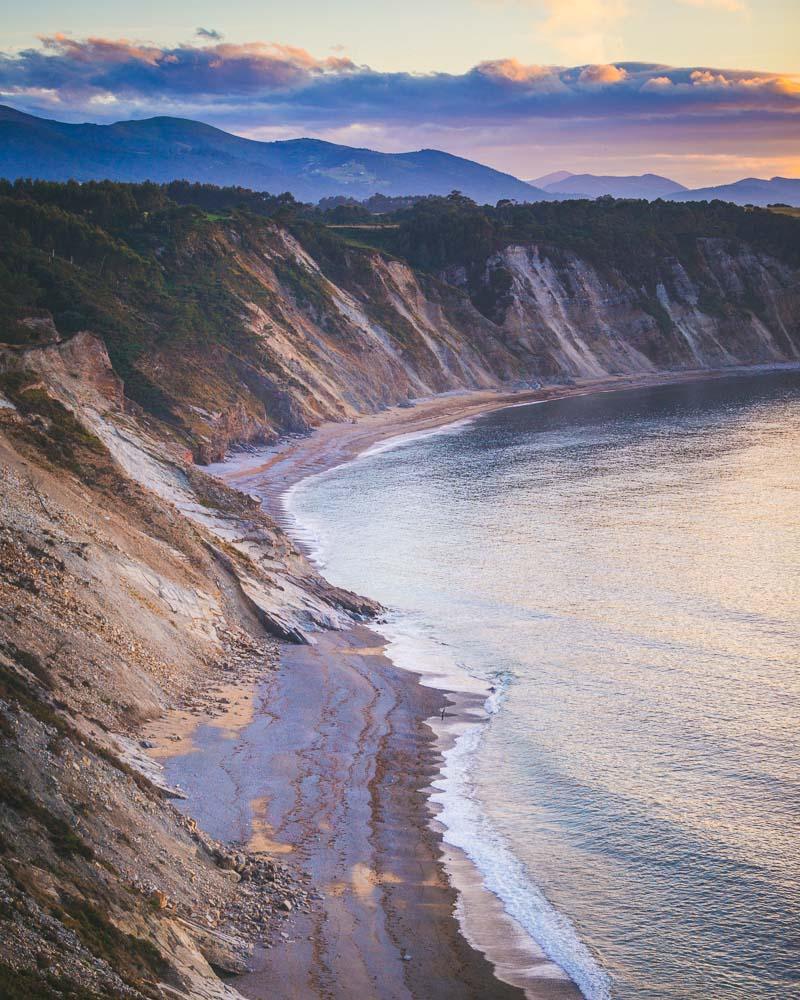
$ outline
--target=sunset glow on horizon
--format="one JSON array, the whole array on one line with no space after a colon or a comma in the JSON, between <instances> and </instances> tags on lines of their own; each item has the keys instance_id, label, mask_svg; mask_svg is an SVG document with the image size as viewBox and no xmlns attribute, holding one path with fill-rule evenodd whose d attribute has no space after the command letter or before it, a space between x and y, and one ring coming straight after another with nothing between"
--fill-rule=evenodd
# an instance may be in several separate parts
<instances>
[{"instance_id":1,"label":"sunset glow on horizon","mask_svg":"<svg viewBox=\"0 0 800 1000\"><path fill-rule=\"evenodd\" d=\"M55 4L35 3L9 17L0 38L0 101L24 111L68 121L106 122L161 114L193 118L251 138L269 140L306 136L391 152L432 146L474 159L529 179L556 169L609 174L664 173L690 186L728 182L746 176L800 176L800 74L791 42L800 21L796 7L778 0L754 7L743 0L672 0L659 4L629 0L479 0L461 5L446 0L433 12L414 0L403 8L407 46L396 46L396 16L354 0L338 5L334 16L316 1L294 6L270 4L256 12L247 3L235 2L221 12L202 2L177 17L164 17L152 3L129 14L105 12L89 0L80 0L70 15L70 31Z\"/></svg>"}]
</instances>

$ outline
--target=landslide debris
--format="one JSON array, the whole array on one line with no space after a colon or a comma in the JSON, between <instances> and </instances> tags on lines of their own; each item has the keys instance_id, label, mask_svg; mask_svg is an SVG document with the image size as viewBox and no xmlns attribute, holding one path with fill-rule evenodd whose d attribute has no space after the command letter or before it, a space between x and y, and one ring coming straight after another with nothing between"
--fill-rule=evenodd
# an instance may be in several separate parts
<instances>
[{"instance_id":1,"label":"landslide debris","mask_svg":"<svg viewBox=\"0 0 800 1000\"><path fill-rule=\"evenodd\" d=\"M268 613L269 596L290 557L300 590L301 560L257 506L193 469L173 450L160 446L124 409L99 342L84 337L85 358L74 343L66 360L59 344L0 354L0 390L7 404L0 408L0 939L0 996L12 998L235 997L219 974L244 972L257 942L272 940L294 911L308 909L312 899L303 874L271 858L214 842L172 804L176 795L141 745L140 726L174 707L209 716L225 710L224 688L252 684L276 665L278 650ZM100 378L70 376L64 364L98 364ZM309 604L340 614L322 583ZM123 441L132 476L102 440ZM300 636L309 618L285 616Z\"/></svg>"}]
</instances>

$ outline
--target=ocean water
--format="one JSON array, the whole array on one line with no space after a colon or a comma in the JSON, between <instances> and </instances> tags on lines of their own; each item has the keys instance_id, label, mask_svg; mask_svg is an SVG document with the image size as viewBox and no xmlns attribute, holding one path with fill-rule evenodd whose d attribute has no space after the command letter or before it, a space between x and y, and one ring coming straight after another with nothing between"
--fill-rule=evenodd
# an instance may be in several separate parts
<instances>
[{"instance_id":1,"label":"ocean water","mask_svg":"<svg viewBox=\"0 0 800 1000\"><path fill-rule=\"evenodd\" d=\"M787 998L800 996L800 373L785 373L597 395L508 409L433 435L407 438L298 486L288 503L330 580L379 599L391 610L385 627L398 662L472 687L492 685L490 722L467 731L450 754L438 794L449 839L467 851L509 911L592 998Z\"/></svg>"}]
</instances>

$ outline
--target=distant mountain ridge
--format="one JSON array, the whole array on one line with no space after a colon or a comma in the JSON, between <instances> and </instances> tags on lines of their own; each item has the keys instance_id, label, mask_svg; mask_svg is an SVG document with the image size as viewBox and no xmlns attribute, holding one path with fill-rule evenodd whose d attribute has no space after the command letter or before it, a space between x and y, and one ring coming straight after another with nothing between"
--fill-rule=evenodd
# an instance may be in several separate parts
<instances>
[{"instance_id":1,"label":"distant mountain ridge","mask_svg":"<svg viewBox=\"0 0 800 1000\"><path fill-rule=\"evenodd\" d=\"M266 143L239 137L202 123L186 119L159 117L105 125L64 123L36 117L0 105L0 176L11 179L30 177L52 180L81 180L100 179L166 182L177 179L245 187L277 193L288 191L304 202L342 194L364 199L377 192L387 195L447 194L456 188L480 203L493 203L504 198L530 202L552 197L513 176L469 160L433 149L391 154L304 138Z\"/></svg>"},{"instance_id":2,"label":"distant mountain ridge","mask_svg":"<svg viewBox=\"0 0 800 1000\"><path fill-rule=\"evenodd\" d=\"M377 193L392 197L448 194L457 189L480 204L493 204L502 199L526 202L572 198L616 197L691 201L716 199L763 206L777 202L800 207L800 179L774 177L770 179L746 178L730 184L693 189L654 173L626 176L575 174L562 169L527 182L471 160L433 149L402 153L386 153L306 138L269 142L247 139L190 119L163 117L118 122L110 125L72 124L40 118L0 104L0 177L12 179L28 177L57 181L103 179L136 182L150 180L161 183L182 179L225 186L239 186L276 194L288 191L301 201L316 202L325 197L346 196L362 201Z\"/></svg>"},{"instance_id":3,"label":"distant mountain ridge","mask_svg":"<svg viewBox=\"0 0 800 1000\"><path fill-rule=\"evenodd\" d=\"M620 198L643 198L650 199L669 196L688 190L685 186L669 178L651 173L629 176L615 176L587 174L574 174L567 171L558 171L530 182L533 185L537 185L549 193L561 195L581 195L592 198L608 195Z\"/></svg>"},{"instance_id":4,"label":"distant mountain ridge","mask_svg":"<svg viewBox=\"0 0 800 1000\"><path fill-rule=\"evenodd\" d=\"M741 205L748 204L763 206L779 203L800 206L800 179L779 177L769 179L753 178L745 178L729 184L688 190L677 198L670 196L671 200L683 200L690 201L719 199L734 202Z\"/></svg>"},{"instance_id":5,"label":"distant mountain ridge","mask_svg":"<svg viewBox=\"0 0 800 1000\"><path fill-rule=\"evenodd\" d=\"M571 172L566 170L560 170L549 173L538 178L526 181L527 183L540 188L545 189L550 185L567 179L576 175Z\"/></svg>"},{"instance_id":6,"label":"distant mountain ridge","mask_svg":"<svg viewBox=\"0 0 800 1000\"><path fill-rule=\"evenodd\" d=\"M669 178L650 173L628 176L578 174L563 169L532 179L528 182L553 196L594 198L608 195L618 198L644 198L649 200L660 198L676 201L723 200L742 205L752 204L762 206L778 203L800 206L800 179L776 177L769 179L747 178L728 184L691 189Z\"/></svg>"}]
</instances>

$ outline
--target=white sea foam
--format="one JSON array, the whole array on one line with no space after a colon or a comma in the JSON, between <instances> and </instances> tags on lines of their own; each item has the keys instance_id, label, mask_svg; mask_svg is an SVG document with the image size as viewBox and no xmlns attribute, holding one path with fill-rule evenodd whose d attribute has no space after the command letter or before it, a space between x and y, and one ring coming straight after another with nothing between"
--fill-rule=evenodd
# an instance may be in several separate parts
<instances>
[{"instance_id":1,"label":"white sea foam","mask_svg":"<svg viewBox=\"0 0 800 1000\"><path fill-rule=\"evenodd\" d=\"M549 903L485 812L474 789L474 774L488 726L475 723L478 717L490 721L500 709L511 678L507 676L480 673L459 662L452 648L437 638L433 626L416 616L392 611L381 624L381 632L387 640L387 654L397 666L420 675L422 684L442 690L481 696L478 713L455 727L456 740L445 752L440 777L434 781L432 799L441 810L436 819L444 826L443 840L464 852L481 874L485 887L501 901L506 911L529 936L578 985L587 1000L606 1000L610 995L609 979L566 918ZM301 519L297 513L297 497L312 481L341 472L341 465L301 480L281 496L292 536L305 547L314 563L322 569L326 563L326 531L305 510ZM395 437L379 443L350 461L347 465L431 436L459 432L476 418L472 417L444 426Z\"/></svg>"},{"instance_id":2,"label":"white sea foam","mask_svg":"<svg viewBox=\"0 0 800 1000\"><path fill-rule=\"evenodd\" d=\"M609 979L577 934L571 923L548 902L484 810L474 788L474 774L487 728L471 720L464 723L451 747L445 751L441 775L432 783L436 790L431 797L441 810L436 819L445 827L444 840L465 853L481 874L485 887L500 899L506 911L545 953L570 976L588 1000L606 1000L610 995ZM445 690L484 694L483 712L490 718L500 710L512 678L501 675L477 676L455 661L451 648L436 640L431 630L409 616L394 614L380 627L389 642L387 653L396 665L422 675L422 683Z\"/></svg>"},{"instance_id":3,"label":"white sea foam","mask_svg":"<svg viewBox=\"0 0 800 1000\"><path fill-rule=\"evenodd\" d=\"M387 656L398 666L420 675L422 685L440 690L479 695L485 697L490 694L489 686L495 686L497 679L480 676L471 672L461 663L457 662L452 648L435 637L434 629L421 619L405 613L389 612L379 626L381 633L387 640Z\"/></svg>"},{"instance_id":4,"label":"white sea foam","mask_svg":"<svg viewBox=\"0 0 800 1000\"><path fill-rule=\"evenodd\" d=\"M307 478L295 484L280 497L280 502L287 519L285 529L292 539L301 545L314 565L321 571L325 568L327 560L326 552L327 546L327 537L324 528L306 513L301 520L296 514L293 503L300 487L309 482Z\"/></svg>"}]
</instances>

